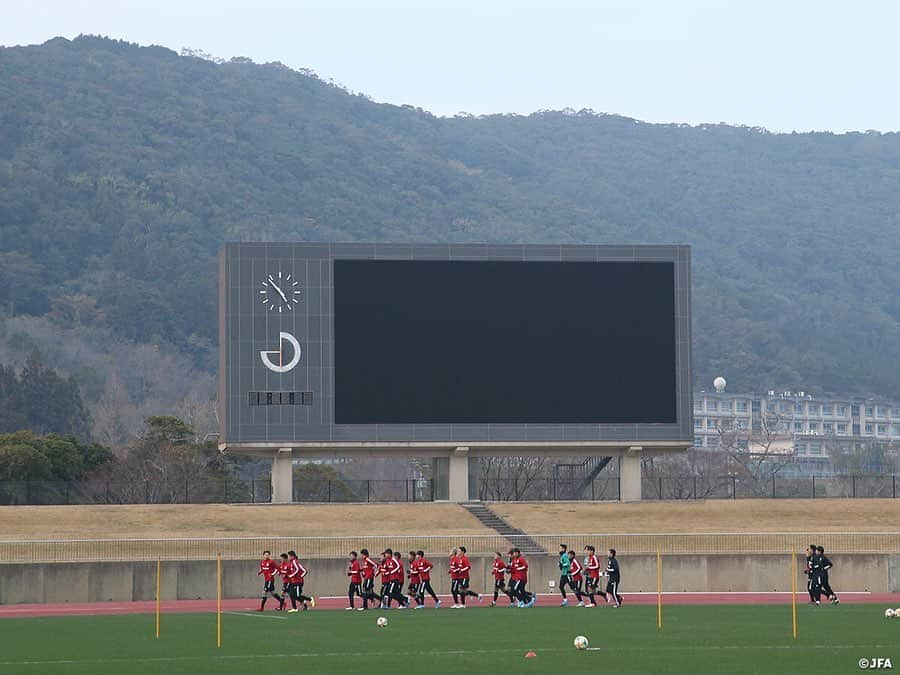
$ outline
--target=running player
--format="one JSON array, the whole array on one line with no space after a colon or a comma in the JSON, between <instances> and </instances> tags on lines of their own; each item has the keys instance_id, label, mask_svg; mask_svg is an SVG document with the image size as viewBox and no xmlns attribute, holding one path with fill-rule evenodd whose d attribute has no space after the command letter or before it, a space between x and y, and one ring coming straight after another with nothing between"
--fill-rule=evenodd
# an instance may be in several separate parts
<instances>
[{"instance_id":1,"label":"running player","mask_svg":"<svg viewBox=\"0 0 900 675\"><path fill-rule=\"evenodd\" d=\"M451 593L453 600L453 604L451 608L460 608L459 591L459 578L458 569L459 565L458 550L457 548L453 548L450 553L449 560L448 572L451 582Z\"/></svg>"},{"instance_id":2,"label":"running player","mask_svg":"<svg viewBox=\"0 0 900 675\"><path fill-rule=\"evenodd\" d=\"M284 598L275 592L275 576L278 572L279 567L277 563L271 559L271 551L265 550L263 555L257 575L264 575L264 587L260 606L257 611L262 612L264 608L269 595L279 601L279 605L278 610L282 610L284 606Z\"/></svg>"},{"instance_id":3,"label":"running player","mask_svg":"<svg viewBox=\"0 0 900 675\"><path fill-rule=\"evenodd\" d=\"M371 559L368 549L362 548L360 552L362 556L361 566L363 583L362 590L363 605L357 611L367 610L370 601L377 605L379 598L374 591L374 578L379 568L378 563Z\"/></svg>"},{"instance_id":4,"label":"running player","mask_svg":"<svg viewBox=\"0 0 900 675\"><path fill-rule=\"evenodd\" d=\"M282 589L282 606L283 608L285 598L291 600L293 609L296 609L296 602L293 597L291 591L291 583L289 579L291 570L291 566L288 554L286 553L280 554L281 561L278 567L277 573L281 576L283 588Z\"/></svg>"},{"instance_id":5,"label":"running player","mask_svg":"<svg viewBox=\"0 0 900 675\"><path fill-rule=\"evenodd\" d=\"M608 579L606 590L606 598L608 603L610 603L610 596L612 596L616 608L620 607L623 601L623 597L619 594L620 578L620 570L615 549L609 549L607 565L605 572Z\"/></svg>"},{"instance_id":6,"label":"running player","mask_svg":"<svg viewBox=\"0 0 900 675\"><path fill-rule=\"evenodd\" d=\"M829 582L829 571L833 566L832 562L825 555L825 551L823 546L820 545L816 547L818 569L817 570L818 577L816 585L817 589L828 598L830 598L832 605L837 605L840 601L837 595L832 589ZM816 604L819 604L819 597L817 593Z\"/></svg>"},{"instance_id":7,"label":"running player","mask_svg":"<svg viewBox=\"0 0 900 675\"><path fill-rule=\"evenodd\" d=\"M518 607L523 608L532 607L535 603L536 597L526 590L528 575L528 563L518 548L512 548L511 572L512 590L518 599Z\"/></svg>"},{"instance_id":8,"label":"running player","mask_svg":"<svg viewBox=\"0 0 900 675\"><path fill-rule=\"evenodd\" d=\"M568 551L569 568L567 576L567 580L568 584L573 591L578 601L577 607L585 607L582 592L582 579L583 566L577 558L574 550Z\"/></svg>"},{"instance_id":9,"label":"running player","mask_svg":"<svg viewBox=\"0 0 900 675\"><path fill-rule=\"evenodd\" d=\"M506 589L505 577L508 567L500 552L495 552L495 559L494 559L491 572L494 579L493 601L489 605L495 608L500 593L505 594L509 598L510 606L515 606L515 597L511 591Z\"/></svg>"},{"instance_id":10,"label":"running player","mask_svg":"<svg viewBox=\"0 0 900 675\"><path fill-rule=\"evenodd\" d=\"M806 550L806 558L804 574L807 575L807 583L808 593L810 600L810 604L815 604L816 600L816 596L814 587L816 578L813 572L813 560L817 553L817 546L810 543Z\"/></svg>"},{"instance_id":11,"label":"running player","mask_svg":"<svg viewBox=\"0 0 900 675\"><path fill-rule=\"evenodd\" d=\"M459 550L457 571L459 578L459 592L461 603L461 608L466 608L466 596L472 596L481 601L481 594L470 590L470 575L471 567L470 562L467 556L467 551L464 546L460 546Z\"/></svg>"},{"instance_id":12,"label":"running player","mask_svg":"<svg viewBox=\"0 0 900 675\"><path fill-rule=\"evenodd\" d=\"M598 592L601 572L601 565L599 559L596 555L594 546L589 545L584 548L585 555L584 566L587 574L586 581L586 589L590 601L585 607L596 607L595 596Z\"/></svg>"},{"instance_id":13,"label":"running player","mask_svg":"<svg viewBox=\"0 0 900 675\"><path fill-rule=\"evenodd\" d=\"M289 578L291 583L292 601L292 608L291 613L297 611L296 602L302 602L302 607L304 611L308 610L310 605L314 608L316 604L314 596L307 596L303 595L303 588L308 571L300 562L295 551L292 550L288 552L290 565Z\"/></svg>"},{"instance_id":14,"label":"running player","mask_svg":"<svg viewBox=\"0 0 900 675\"><path fill-rule=\"evenodd\" d=\"M400 552L393 553L391 549L387 549L389 556L389 568L388 573L391 581L391 585L389 589L389 600L395 600L398 604L398 609L406 609L408 604L408 599L402 594L402 590L404 582L404 570L402 562L402 557Z\"/></svg>"},{"instance_id":15,"label":"running player","mask_svg":"<svg viewBox=\"0 0 900 675\"><path fill-rule=\"evenodd\" d=\"M424 600L426 591L431 596L435 603L435 609L440 608L441 602L430 584L430 576L433 566L425 557L424 551L420 550L416 552L416 561L420 579L419 599L418 602L419 607L424 607Z\"/></svg>"},{"instance_id":16,"label":"running player","mask_svg":"<svg viewBox=\"0 0 900 675\"><path fill-rule=\"evenodd\" d=\"M418 598L420 582L420 577L416 560L416 551L408 551L407 572L408 581L407 596L407 606L413 600L415 600L417 609L419 605Z\"/></svg>"},{"instance_id":17,"label":"running player","mask_svg":"<svg viewBox=\"0 0 900 675\"><path fill-rule=\"evenodd\" d=\"M362 591L361 587L362 579L362 568L356 551L351 551L348 566L347 574L349 578L348 593L348 598L349 602L347 610L353 610L355 605L354 600L355 596L362 596ZM363 602L366 602L364 598Z\"/></svg>"},{"instance_id":18,"label":"running player","mask_svg":"<svg viewBox=\"0 0 900 675\"><path fill-rule=\"evenodd\" d=\"M568 606L568 601L566 591L566 586L569 585L569 576L570 560L568 554L568 549L567 544L559 543L559 561L558 559L559 574L558 589L562 597L561 606Z\"/></svg>"},{"instance_id":19,"label":"running player","mask_svg":"<svg viewBox=\"0 0 900 675\"><path fill-rule=\"evenodd\" d=\"M390 604L390 597L393 580L392 575L393 557L393 553L390 548L382 552L382 558L377 573L381 578L380 600L381 608L389 608Z\"/></svg>"}]
</instances>

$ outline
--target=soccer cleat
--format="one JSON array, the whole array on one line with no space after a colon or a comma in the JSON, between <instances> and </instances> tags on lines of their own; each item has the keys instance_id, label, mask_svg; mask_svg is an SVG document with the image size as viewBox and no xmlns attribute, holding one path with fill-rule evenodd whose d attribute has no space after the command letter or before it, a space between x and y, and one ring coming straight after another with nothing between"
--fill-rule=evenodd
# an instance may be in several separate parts
<instances>
[{"instance_id":1,"label":"soccer cleat","mask_svg":"<svg viewBox=\"0 0 900 675\"><path fill-rule=\"evenodd\" d=\"M368 609L364 607L360 607L356 609L358 610L356 611L365 611Z\"/></svg>"},{"instance_id":2,"label":"soccer cleat","mask_svg":"<svg viewBox=\"0 0 900 675\"><path fill-rule=\"evenodd\" d=\"M435 609L439 609L440 608L442 604L440 600L438 600L435 605Z\"/></svg>"},{"instance_id":3,"label":"soccer cleat","mask_svg":"<svg viewBox=\"0 0 900 675\"><path fill-rule=\"evenodd\" d=\"M316 600L315 596L311 596L310 603L311 607L314 608L316 607Z\"/></svg>"},{"instance_id":4,"label":"soccer cleat","mask_svg":"<svg viewBox=\"0 0 900 675\"><path fill-rule=\"evenodd\" d=\"M560 604L561 608L562 607L568 606L568 601L565 597Z\"/></svg>"},{"instance_id":5,"label":"soccer cleat","mask_svg":"<svg viewBox=\"0 0 900 675\"><path fill-rule=\"evenodd\" d=\"M489 607L494 607L496 606L496 602L494 601L493 601L489 603Z\"/></svg>"},{"instance_id":6,"label":"soccer cleat","mask_svg":"<svg viewBox=\"0 0 900 675\"><path fill-rule=\"evenodd\" d=\"M477 599L480 604L482 601L482 594L478 593L480 594L477 594Z\"/></svg>"},{"instance_id":7,"label":"soccer cleat","mask_svg":"<svg viewBox=\"0 0 900 675\"><path fill-rule=\"evenodd\" d=\"M426 607L423 605L419 605L417 604L414 609L419 610L419 609L423 609Z\"/></svg>"},{"instance_id":8,"label":"soccer cleat","mask_svg":"<svg viewBox=\"0 0 900 675\"><path fill-rule=\"evenodd\" d=\"M837 595L834 595L831 602L832 602L832 605L836 605L840 603L840 601Z\"/></svg>"},{"instance_id":9,"label":"soccer cleat","mask_svg":"<svg viewBox=\"0 0 900 675\"><path fill-rule=\"evenodd\" d=\"M522 600L517 603L517 607L520 608L524 608L525 604Z\"/></svg>"},{"instance_id":10,"label":"soccer cleat","mask_svg":"<svg viewBox=\"0 0 900 675\"><path fill-rule=\"evenodd\" d=\"M344 609L350 611L354 610L354 607L350 606L349 606Z\"/></svg>"},{"instance_id":11,"label":"soccer cleat","mask_svg":"<svg viewBox=\"0 0 900 675\"><path fill-rule=\"evenodd\" d=\"M531 600L524 606L527 608L533 607L536 601L536 596L532 596Z\"/></svg>"},{"instance_id":12,"label":"soccer cleat","mask_svg":"<svg viewBox=\"0 0 900 675\"><path fill-rule=\"evenodd\" d=\"M295 608L290 608L292 609L287 610L287 613L297 613L299 610Z\"/></svg>"},{"instance_id":13,"label":"soccer cleat","mask_svg":"<svg viewBox=\"0 0 900 675\"><path fill-rule=\"evenodd\" d=\"M588 608L592 608L596 607L596 604L594 603L590 603L585 605L584 606Z\"/></svg>"},{"instance_id":14,"label":"soccer cleat","mask_svg":"<svg viewBox=\"0 0 900 675\"><path fill-rule=\"evenodd\" d=\"M585 603L583 601L579 601L577 605L577 607L585 607Z\"/></svg>"}]
</instances>

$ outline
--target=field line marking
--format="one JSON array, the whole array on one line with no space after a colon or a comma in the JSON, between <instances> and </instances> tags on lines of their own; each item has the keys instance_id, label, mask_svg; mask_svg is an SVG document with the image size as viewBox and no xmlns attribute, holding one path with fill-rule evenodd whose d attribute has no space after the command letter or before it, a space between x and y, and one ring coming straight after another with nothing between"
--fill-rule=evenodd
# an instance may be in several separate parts
<instances>
[{"instance_id":1,"label":"field line marking","mask_svg":"<svg viewBox=\"0 0 900 675\"><path fill-rule=\"evenodd\" d=\"M243 612L239 611L224 611L221 613L230 615L269 619L282 620L288 620L288 616L281 616L269 614L259 613L251 611L247 611Z\"/></svg>"},{"instance_id":2,"label":"field line marking","mask_svg":"<svg viewBox=\"0 0 900 675\"><path fill-rule=\"evenodd\" d=\"M72 659L58 660L0 661L0 666L38 666L88 664L143 663L170 662L279 659L311 657L345 657L359 658L382 657L435 656L450 656L482 654L520 653L528 647L477 650L452 650L407 652L315 652L299 653L230 655L192 656L113 658L109 659ZM896 649L896 645L847 645L818 644L814 645L722 645L670 646L654 647L653 651L710 651L733 650L789 650L832 649L840 650L861 649ZM586 651L645 651L647 646L617 647L608 648L596 647ZM573 648L549 647L532 647L533 651L554 653L568 651Z\"/></svg>"}]
</instances>

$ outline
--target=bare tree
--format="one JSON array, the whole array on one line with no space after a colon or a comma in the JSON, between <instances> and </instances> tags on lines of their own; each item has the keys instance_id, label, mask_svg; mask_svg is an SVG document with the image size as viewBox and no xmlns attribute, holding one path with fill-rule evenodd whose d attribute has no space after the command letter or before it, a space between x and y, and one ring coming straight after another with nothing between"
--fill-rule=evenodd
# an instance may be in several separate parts
<instances>
[{"instance_id":1,"label":"bare tree","mask_svg":"<svg viewBox=\"0 0 900 675\"><path fill-rule=\"evenodd\" d=\"M718 448L728 456L733 475L752 495L761 496L769 494L773 478L782 470L793 462L795 451L793 445L793 439L782 416L774 412L768 412L762 416L759 430L749 430L729 428L718 428L719 438Z\"/></svg>"},{"instance_id":2,"label":"bare tree","mask_svg":"<svg viewBox=\"0 0 900 675\"><path fill-rule=\"evenodd\" d=\"M529 497L535 499L549 499L549 489L540 492L536 489L542 485L549 488L549 466L545 457L482 457L479 464L479 499L486 501L517 501Z\"/></svg>"}]
</instances>

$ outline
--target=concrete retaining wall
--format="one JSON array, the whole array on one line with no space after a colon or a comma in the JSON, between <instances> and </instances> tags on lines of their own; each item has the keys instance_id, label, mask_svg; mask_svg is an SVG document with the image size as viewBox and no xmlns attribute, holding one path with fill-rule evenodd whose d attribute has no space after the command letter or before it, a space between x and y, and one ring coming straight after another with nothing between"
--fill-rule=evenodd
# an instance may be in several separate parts
<instances>
[{"instance_id":1,"label":"concrete retaining wall","mask_svg":"<svg viewBox=\"0 0 900 675\"><path fill-rule=\"evenodd\" d=\"M151 600L155 597L156 564L152 562L98 563L0 564L0 604ZM789 555L672 555L663 557L663 591L790 591ZM833 555L835 567L831 575L831 585L838 591L900 592L900 556L883 554ZM215 561L186 561L162 563L162 599L207 599L215 597ZM304 562L310 570L305 592L319 595L343 595L347 589L346 560L314 559ZM261 581L256 575L258 561L223 561L223 590L226 598L259 597ZM623 592L656 591L656 557L651 555L620 555ZM531 556L529 588L547 593L559 577L555 556ZM484 591L493 588L490 576L491 558L472 557L472 589ZM431 582L438 593L448 593L447 560L443 556L431 558L435 566ZM798 574L798 591L805 592L805 577ZM803 559L798 555L798 567Z\"/></svg>"}]
</instances>

